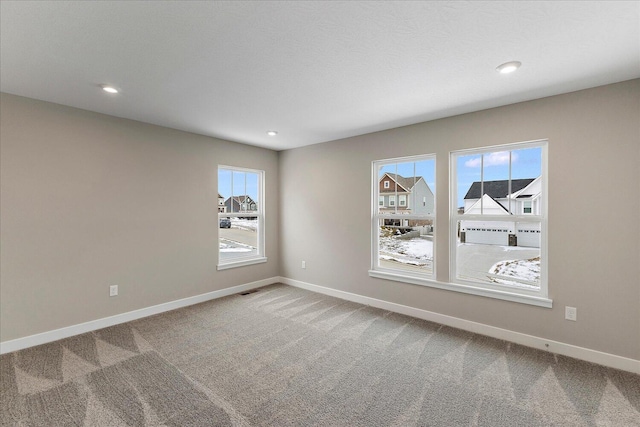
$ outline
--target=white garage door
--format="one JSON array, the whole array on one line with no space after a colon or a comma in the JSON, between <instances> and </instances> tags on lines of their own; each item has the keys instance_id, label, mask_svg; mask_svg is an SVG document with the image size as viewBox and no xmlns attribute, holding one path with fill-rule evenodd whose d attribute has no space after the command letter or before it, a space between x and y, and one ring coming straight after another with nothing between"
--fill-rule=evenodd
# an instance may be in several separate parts
<instances>
[{"instance_id":1,"label":"white garage door","mask_svg":"<svg viewBox=\"0 0 640 427\"><path fill-rule=\"evenodd\" d=\"M501 245L508 246L508 229L490 228L466 228L466 243L473 243L497 245Z\"/></svg>"},{"instance_id":2,"label":"white garage door","mask_svg":"<svg viewBox=\"0 0 640 427\"><path fill-rule=\"evenodd\" d=\"M518 229L517 232L517 242L518 246L527 247L533 247L540 248L540 238L541 234L540 230L536 230Z\"/></svg>"}]
</instances>

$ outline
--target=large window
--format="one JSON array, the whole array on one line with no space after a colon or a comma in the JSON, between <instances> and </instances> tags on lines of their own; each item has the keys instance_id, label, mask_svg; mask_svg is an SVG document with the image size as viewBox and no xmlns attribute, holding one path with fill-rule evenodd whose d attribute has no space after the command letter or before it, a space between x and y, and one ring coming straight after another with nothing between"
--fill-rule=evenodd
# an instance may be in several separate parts
<instances>
[{"instance_id":1,"label":"large window","mask_svg":"<svg viewBox=\"0 0 640 427\"><path fill-rule=\"evenodd\" d=\"M547 299L547 286L546 243L547 239L546 212L547 207L546 140L530 143L514 144L484 149L459 151L451 153L450 165L451 169L451 199L450 281L459 284L500 294L504 296L513 295L541 299Z\"/></svg>"},{"instance_id":2,"label":"large window","mask_svg":"<svg viewBox=\"0 0 640 427\"><path fill-rule=\"evenodd\" d=\"M253 170L226 166L218 166L218 194L219 200L223 200L223 209L219 209L218 217L219 245L219 252L218 269L224 269L257 263L266 261L264 250L264 171Z\"/></svg>"},{"instance_id":3,"label":"large window","mask_svg":"<svg viewBox=\"0 0 640 427\"><path fill-rule=\"evenodd\" d=\"M435 183L435 156L417 156L404 158L375 161L372 166L372 267L370 274L375 277L390 278L394 280L411 279L434 279Z\"/></svg>"}]
</instances>

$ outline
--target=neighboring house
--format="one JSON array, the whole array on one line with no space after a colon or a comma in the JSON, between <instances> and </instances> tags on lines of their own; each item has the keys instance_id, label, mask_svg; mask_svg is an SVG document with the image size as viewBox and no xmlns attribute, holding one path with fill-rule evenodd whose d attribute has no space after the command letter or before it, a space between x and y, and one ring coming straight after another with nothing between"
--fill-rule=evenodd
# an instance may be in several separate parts
<instances>
[{"instance_id":1,"label":"neighboring house","mask_svg":"<svg viewBox=\"0 0 640 427\"><path fill-rule=\"evenodd\" d=\"M381 213L416 214L434 214L434 195L422 176L406 177L390 173L386 173L379 179L379 199L378 204ZM404 220L404 226L410 225L408 221Z\"/></svg>"},{"instance_id":2,"label":"neighboring house","mask_svg":"<svg viewBox=\"0 0 640 427\"><path fill-rule=\"evenodd\" d=\"M226 212L232 212L236 213L249 212L257 211L257 205L249 195L244 195L240 196L229 197L224 203Z\"/></svg>"},{"instance_id":3,"label":"neighboring house","mask_svg":"<svg viewBox=\"0 0 640 427\"><path fill-rule=\"evenodd\" d=\"M503 215L507 217L514 214L521 215L539 215L541 210L540 199L542 189L540 177L533 179L519 179L511 181L511 195L509 195L509 180L477 182L473 183L464 198L464 215ZM464 220L460 222L461 241L467 243L474 243L498 245L513 245L531 247L540 247L540 223L518 223L505 217L505 221Z\"/></svg>"},{"instance_id":4,"label":"neighboring house","mask_svg":"<svg viewBox=\"0 0 640 427\"><path fill-rule=\"evenodd\" d=\"M218 213L226 213L227 210L225 204L224 197L218 193Z\"/></svg>"},{"instance_id":5,"label":"neighboring house","mask_svg":"<svg viewBox=\"0 0 640 427\"><path fill-rule=\"evenodd\" d=\"M381 212L390 212L424 214L434 214L434 197L433 193L424 179L420 176L406 178L392 173L386 173L380 178L379 185L379 206Z\"/></svg>"}]
</instances>

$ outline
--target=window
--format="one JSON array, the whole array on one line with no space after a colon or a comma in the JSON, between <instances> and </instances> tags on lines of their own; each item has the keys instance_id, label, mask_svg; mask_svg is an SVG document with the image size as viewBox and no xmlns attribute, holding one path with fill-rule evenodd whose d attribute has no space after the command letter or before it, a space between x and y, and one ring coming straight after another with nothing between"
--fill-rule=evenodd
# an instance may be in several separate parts
<instances>
[{"instance_id":1,"label":"window","mask_svg":"<svg viewBox=\"0 0 640 427\"><path fill-rule=\"evenodd\" d=\"M547 185L546 172L547 144L545 140L529 143L513 144L483 149L452 152L450 160L451 172L450 188L451 192L450 282L504 296L514 295L513 301L526 298L544 300L541 305L547 304L547 300L546 227Z\"/></svg>"},{"instance_id":2,"label":"window","mask_svg":"<svg viewBox=\"0 0 640 427\"><path fill-rule=\"evenodd\" d=\"M384 206L384 198L385 197L381 196L379 198L379 206Z\"/></svg>"},{"instance_id":3,"label":"window","mask_svg":"<svg viewBox=\"0 0 640 427\"><path fill-rule=\"evenodd\" d=\"M435 185L435 156L428 155L376 161L372 163L372 201L388 198L388 207L372 202L372 264L370 276L412 282L434 278L434 269ZM399 207L394 203L397 199Z\"/></svg>"},{"instance_id":4,"label":"window","mask_svg":"<svg viewBox=\"0 0 640 427\"><path fill-rule=\"evenodd\" d=\"M218 166L218 192L224 201L224 211L218 214L218 225L219 247L218 270L259 263L266 261L264 246L264 171L224 166Z\"/></svg>"}]
</instances>

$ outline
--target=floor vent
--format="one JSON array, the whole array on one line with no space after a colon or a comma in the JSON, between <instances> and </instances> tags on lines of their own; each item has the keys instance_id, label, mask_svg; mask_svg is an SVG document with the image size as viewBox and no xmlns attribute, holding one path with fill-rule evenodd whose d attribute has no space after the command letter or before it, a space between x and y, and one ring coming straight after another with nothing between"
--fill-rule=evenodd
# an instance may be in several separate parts
<instances>
[{"instance_id":1,"label":"floor vent","mask_svg":"<svg viewBox=\"0 0 640 427\"><path fill-rule=\"evenodd\" d=\"M252 289L254 290L251 290L244 292L238 294L243 296L246 295L247 295L258 292L260 290L256 289Z\"/></svg>"}]
</instances>

